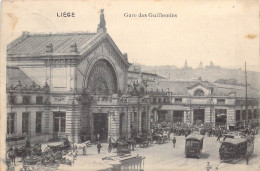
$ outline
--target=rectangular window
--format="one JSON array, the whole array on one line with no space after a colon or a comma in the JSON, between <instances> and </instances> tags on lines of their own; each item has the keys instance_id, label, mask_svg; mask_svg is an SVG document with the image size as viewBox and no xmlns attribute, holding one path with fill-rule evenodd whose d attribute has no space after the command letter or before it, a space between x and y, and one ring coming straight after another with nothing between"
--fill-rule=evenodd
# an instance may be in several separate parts
<instances>
[{"instance_id":1,"label":"rectangular window","mask_svg":"<svg viewBox=\"0 0 260 171\"><path fill-rule=\"evenodd\" d=\"M240 110L236 110L236 121L240 121Z\"/></svg>"},{"instance_id":2,"label":"rectangular window","mask_svg":"<svg viewBox=\"0 0 260 171\"><path fill-rule=\"evenodd\" d=\"M252 119L252 111L250 110L248 110L248 119Z\"/></svg>"},{"instance_id":3,"label":"rectangular window","mask_svg":"<svg viewBox=\"0 0 260 171\"><path fill-rule=\"evenodd\" d=\"M30 104L30 96L23 96L23 104Z\"/></svg>"},{"instance_id":4,"label":"rectangular window","mask_svg":"<svg viewBox=\"0 0 260 171\"><path fill-rule=\"evenodd\" d=\"M15 113L8 113L7 116L7 132L8 134L12 134L15 133L15 120L14 122L15 117Z\"/></svg>"},{"instance_id":5,"label":"rectangular window","mask_svg":"<svg viewBox=\"0 0 260 171\"><path fill-rule=\"evenodd\" d=\"M54 123L54 132L65 132L66 126L66 113L64 112L55 112L54 115L54 121L53 119Z\"/></svg>"},{"instance_id":6,"label":"rectangular window","mask_svg":"<svg viewBox=\"0 0 260 171\"><path fill-rule=\"evenodd\" d=\"M246 110L243 110L242 113L242 120L246 120Z\"/></svg>"},{"instance_id":7,"label":"rectangular window","mask_svg":"<svg viewBox=\"0 0 260 171\"><path fill-rule=\"evenodd\" d=\"M22 131L23 133L27 133L28 135L29 131L29 113L27 112L23 112L22 115Z\"/></svg>"},{"instance_id":8,"label":"rectangular window","mask_svg":"<svg viewBox=\"0 0 260 171\"><path fill-rule=\"evenodd\" d=\"M257 109L254 109L254 119L258 118L257 117Z\"/></svg>"},{"instance_id":9,"label":"rectangular window","mask_svg":"<svg viewBox=\"0 0 260 171\"><path fill-rule=\"evenodd\" d=\"M161 98L159 98L158 101L158 103L161 103Z\"/></svg>"},{"instance_id":10,"label":"rectangular window","mask_svg":"<svg viewBox=\"0 0 260 171\"><path fill-rule=\"evenodd\" d=\"M15 104L15 99L17 98L13 95L9 96L9 103L11 104Z\"/></svg>"},{"instance_id":11,"label":"rectangular window","mask_svg":"<svg viewBox=\"0 0 260 171\"><path fill-rule=\"evenodd\" d=\"M42 121L42 112L36 112L36 133L41 133Z\"/></svg>"},{"instance_id":12,"label":"rectangular window","mask_svg":"<svg viewBox=\"0 0 260 171\"><path fill-rule=\"evenodd\" d=\"M217 104L220 105L224 105L225 103L225 99L217 99Z\"/></svg>"},{"instance_id":13,"label":"rectangular window","mask_svg":"<svg viewBox=\"0 0 260 171\"><path fill-rule=\"evenodd\" d=\"M41 96L37 96L36 99L36 104L43 104L43 97Z\"/></svg>"},{"instance_id":14,"label":"rectangular window","mask_svg":"<svg viewBox=\"0 0 260 171\"><path fill-rule=\"evenodd\" d=\"M182 98L175 98L175 103L179 104L182 103Z\"/></svg>"},{"instance_id":15,"label":"rectangular window","mask_svg":"<svg viewBox=\"0 0 260 171\"><path fill-rule=\"evenodd\" d=\"M153 98L153 103L156 103L156 98Z\"/></svg>"}]
</instances>

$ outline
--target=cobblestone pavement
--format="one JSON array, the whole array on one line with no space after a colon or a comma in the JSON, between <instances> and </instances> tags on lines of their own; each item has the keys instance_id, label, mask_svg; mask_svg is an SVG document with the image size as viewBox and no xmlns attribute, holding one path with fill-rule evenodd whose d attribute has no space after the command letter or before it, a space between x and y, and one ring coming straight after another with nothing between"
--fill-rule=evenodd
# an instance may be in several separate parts
<instances>
[{"instance_id":1,"label":"cobblestone pavement","mask_svg":"<svg viewBox=\"0 0 260 171\"><path fill-rule=\"evenodd\" d=\"M133 150L131 154L133 156L139 155L146 157L144 164L144 170L148 171L153 170L198 170L205 171L207 163L208 161L212 167L211 171L212 170L220 170L237 171L241 170L258 171L260 170L260 137L258 134L255 139L255 148L254 153L251 157L249 161L249 165L246 165L245 159L241 160L234 164L226 163L220 163L218 150L219 150L220 143L216 141L216 137L204 137L203 156L199 159L189 158L185 158L184 152L184 148L185 140L184 136L176 136L177 142L174 149L170 140L168 143L162 144L154 144L147 148L139 148L138 145L134 152ZM85 156L82 155L82 151L79 151L77 159L73 166L60 165L59 170L65 171L66 170L97 170L107 168L112 165L107 164L112 161L101 160L102 158L112 156L116 156L115 150L108 154L107 150L108 144L104 143L99 155L97 151L96 145L93 145L87 149L87 155ZM16 166L15 170L19 170L21 167L21 163L18 163L18 166Z\"/></svg>"}]
</instances>

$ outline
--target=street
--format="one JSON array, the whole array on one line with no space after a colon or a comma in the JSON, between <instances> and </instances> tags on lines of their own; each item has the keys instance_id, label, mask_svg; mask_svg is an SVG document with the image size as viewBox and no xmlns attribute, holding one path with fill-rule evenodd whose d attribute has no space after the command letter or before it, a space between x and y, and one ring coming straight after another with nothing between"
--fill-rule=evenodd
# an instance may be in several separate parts
<instances>
[{"instance_id":1,"label":"street","mask_svg":"<svg viewBox=\"0 0 260 171\"><path fill-rule=\"evenodd\" d=\"M208 161L212 171L219 170L237 171L241 170L254 171L258 171L260 168L260 163L259 159L260 153L260 146L256 144L260 144L260 135L255 136L255 145L254 154L250 156L249 165L246 165L246 160L244 159L232 164L230 163L220 163L219 156L219 152L220 143L216 141L217 137L209 137L205 136L204 141L203 150L203 154L200 159L192 158L185 158L184 150L185 140L185 136L176 136L177 141L174 149L173 146L172 141L168 141L167 143L163 144L153 144L146 148L140 148L139 145L131 153L132 157L137 155L145 157L144 166L144 171L157 170L176 170L187 171L198 170L205 171ZM79 150L77 158L72 166L61 164L57 170L63 171L80 170L100 170L110 168L114 161L108 160L102 160L102 158L116 156L116 152L115 148L110 154L107 151L108 144L103 142L100 155L97 151L96 145L93 144L91 147L87 148L87 155L82 155L82 150ZM15 170L19 171L22 166L22 162L16 162ZM42 148L43 149L48 145L43 143ZM60 142L50 143L53 144L60 144ZM174 137L171 135L171 139Z\"/></svg>"},{"instance_id":2,"label":"street","mask_svg":"<svg viewBox=\"0 0 260 171\"><path fill-rule=\"evenodd\" d=\"M174 149L171 141L165 144L154 144L147 148L141 148L137 147L131 154L134 156L138 155L146 157L144 164L144 170L148 171L151 170L200 170L205 171L208 161L212 169L210 170L236 170L234 171L243 170L254 171L259 170L260 166L259 161L260 151L260 147L256 144L260 144L260 137L258 134L255 139L255 147L254 154L250 157L249 164L250 165L246 165L246 159L241 160L234 164L228 163L220 163L218 150L219 150L220 143L216 141L217 137L209 137L205 136L204 140L203 153L202 157L200 159L190 158L186 159L184 153L185 136L176 136L177 142ZM82 156L81 152L75 162L75 165L73 167L61 165L58 170L87 170L85 169L93 170L97 170L106 167L106 162L102 158L116 155L115 150L111 153L107 153L107 144L103 144L103 148L101 150L101 154L97 154L96 146L94 145L87 149L87 156Z\"/></svg>"}]
</instances>

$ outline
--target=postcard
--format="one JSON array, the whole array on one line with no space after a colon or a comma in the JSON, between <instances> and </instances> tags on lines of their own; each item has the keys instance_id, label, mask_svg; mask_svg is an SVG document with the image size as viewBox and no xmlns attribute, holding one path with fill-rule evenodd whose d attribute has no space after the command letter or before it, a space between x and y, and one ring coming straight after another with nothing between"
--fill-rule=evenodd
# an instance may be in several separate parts
<instances>
[{"instance_id":1,"label":"postcard","mask_svg":"<svg viewBox=\"0 0 260 171\"><path fill-rule=\"evenodd\" d=\"M18 171L51 170L69 171L73 170L114 171L133 170L144 171L169 170L192 171L198 170L205 171L260 170L260 137L259 133L260 119L259 91L260 85L259 30L259 2L255 0L192 0L182 1L178 0L120 1L38 0L4 0L2 4L1 25L1 56L0 60L1 88L0 102L1 138L1 170Z\"/></svg>"}]
</instances>

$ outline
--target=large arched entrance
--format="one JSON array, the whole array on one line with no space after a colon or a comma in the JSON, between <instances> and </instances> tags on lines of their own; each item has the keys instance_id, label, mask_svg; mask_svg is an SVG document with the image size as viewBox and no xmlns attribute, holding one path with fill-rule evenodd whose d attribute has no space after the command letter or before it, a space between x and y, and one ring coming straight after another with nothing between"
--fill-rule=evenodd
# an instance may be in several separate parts
<instances>
[{"instance_id":1,"label":"large arched entrance","mask_svg":"<svg viewBox=\"0 0 260 171\"><path fill-rule=\"evenodd\" d=\"M110 62L104 59L99 59L101 60L96 61L92 67L88 75L85 79L86 86L84 90L86 92L90 95L92 96L96 96L107 99L107 96L109 96L113 94L118 92L118 85L116 72ZM106 141L108 136L108 113L103 110L91 110L93 111L89 114L91 115L90 124L92 128L91 130L92 130L91 134L95 137L97 138L101 141ZM105 108L108 106L103 106L99 104L97 104L96 108Z\"/></svg>"},{"instance_id":2,"label":"large arched entrance","mask_svg":"<svg viewBox=\"0 0 260 171\"><path fill-rule=\"evenodd\" d=\"M85 91L91 94L106 95L110 94L117 93L118 89L117 80L116 74L113 67L112 66L107 60L103 59L96 61L91 70L88 76L88 78L86 78L87 82L87 85Z\"/></svg>"}]
</instances>

